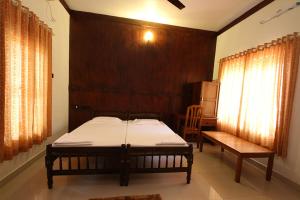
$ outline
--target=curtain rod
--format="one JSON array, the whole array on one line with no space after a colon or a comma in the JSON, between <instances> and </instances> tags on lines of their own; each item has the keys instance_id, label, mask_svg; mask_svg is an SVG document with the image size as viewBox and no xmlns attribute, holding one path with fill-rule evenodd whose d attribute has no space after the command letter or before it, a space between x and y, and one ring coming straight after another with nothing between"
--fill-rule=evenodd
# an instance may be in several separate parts
<instances>
[{"instance_id":1,"label":"curtain rod","mask_svg":"<svg viewBox=\"0 0 300 200\"><path fill-rule=\"evenodd\" d=\"M233 58L239 57L239 56L248 54L250 52L254 52L262 50L269 47L273 45L276 45L280 43L286 42L287 40L294 39L298 37L299 37L299 33L297 32L292 33L294 34L290 34L280 38L278 38L275 40L273 40L270 42L260 45L257 46L240 52L229 56L227 56L223 58L219 59L219 63L222 60L229 60Z\"/></svg>"}]
</instances>

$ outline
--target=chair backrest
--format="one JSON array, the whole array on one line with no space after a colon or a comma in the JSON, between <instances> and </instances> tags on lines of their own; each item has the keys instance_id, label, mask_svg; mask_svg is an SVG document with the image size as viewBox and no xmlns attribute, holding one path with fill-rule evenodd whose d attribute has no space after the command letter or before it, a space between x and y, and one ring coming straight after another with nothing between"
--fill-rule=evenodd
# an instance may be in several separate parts
<instances>
[{"instance_id":1,"label":"chair backrest","mask_svg":"<svg viewBox=\"0 0 300 200\"><path fill-rule=\"evenodd\" d=\"M183 128L195 128L199 129L200 128L201 116L202 112L201 107L201 105L190 105L192 106L188 106L186 114L185 123L185 127Z\"/></svg>"}]
</instances>

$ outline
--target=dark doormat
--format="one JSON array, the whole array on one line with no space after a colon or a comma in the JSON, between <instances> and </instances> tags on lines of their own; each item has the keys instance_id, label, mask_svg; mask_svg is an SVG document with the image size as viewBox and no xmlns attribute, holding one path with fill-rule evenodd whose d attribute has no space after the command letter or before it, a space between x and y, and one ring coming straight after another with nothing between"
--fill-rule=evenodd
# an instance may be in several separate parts
<instances>
[{"instance_id":1,"label":"dark doormat","mask_svg":"<svg viewBox=\"0 0 300 200\"><path fill-rule=\"evenodd\" d=\"M162 200L161 196L158 194L152 194L150 195L146 195L130 196L121 196L115 197L99 198L93 198L88 200Z\"/></svg>"}]
</instances>

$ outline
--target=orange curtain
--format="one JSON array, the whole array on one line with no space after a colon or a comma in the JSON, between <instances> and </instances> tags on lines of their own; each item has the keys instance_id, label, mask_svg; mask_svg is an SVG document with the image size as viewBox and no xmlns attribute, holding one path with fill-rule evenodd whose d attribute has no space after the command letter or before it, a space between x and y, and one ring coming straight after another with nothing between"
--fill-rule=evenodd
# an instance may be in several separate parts
<instances>
[{"instance_id":1,"label":"orange curtain","mask_svg":"<svg viewBox=\"0 0 300 200\"><path fill-rule=\"evenodd\" d=\"M0 124L0 161L10 159L19 152L28 150L34 144L39 144L46 138L51 135L51 92L52 38L52 33L48 26L39 20L37 16L21 5L20 1L10 0L0 0L0 88L1 92L0 97L0 115L1 119Z\"/></svg>"},{"instance_id":2,"label":"orange curtain","mask_svg":"<svg viewBox=\"0 0 300 200\"><path fill-rule=\"evenodd\" d=\"M220 60L219 79L221 83L220 90L218 113L218 129L235 135L249 141L274 150L280 156L286 157L287 153L289 126L291 116L294 92L299 61L300 38L296 33L271 42L232 56Z\"/></svg>"}]
</instances>

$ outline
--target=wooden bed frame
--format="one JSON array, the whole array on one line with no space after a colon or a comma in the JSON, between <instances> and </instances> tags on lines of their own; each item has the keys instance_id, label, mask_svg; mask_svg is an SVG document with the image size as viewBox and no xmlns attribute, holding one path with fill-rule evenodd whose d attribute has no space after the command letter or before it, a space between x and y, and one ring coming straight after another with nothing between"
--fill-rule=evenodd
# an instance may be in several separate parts
<instances>
[{"instance_id":1,"label":"wooden bed frame","mask_svg":"<svg viewBox=\"0 0 300 200\"><path fill-rule=\"evenodd\" d=\"M126 165L123 177L124 177L124 185L128 186L129 178L130 174L135 173L159 173L182 172L186 172L187 174L186 180L189 185L191 178L191 173L193 161L193 147L191 143L189 146L179 147L133 147L129 144L127 144L126 153ZM147 156L150 160L150 166L146 167L146 160ZM155 157L158 161L155 167L154 161ZM176 162L176 158L179 158L179 162ZM185 158L186 164L183 163ZM165 160L163 164L162 158Z\"/></svg>"},{"instance_id":2,"label":"wooden bed frame","mask_svg":"<svg viewBox=\"0 0 300 200\"><path fill-rule=\"evenodd\" d=\"M193 161L193 148L192 144L187 146L169 147L134 147L129 144L123 144L119 147L52 147L52 144L48 144L46 150L45 163L47 170L48 187L50 190L53 186L53 176L70 175L85 175L106 174L110 174L112 173L120 175L120 186L128 186L129 182L130 173L159 173L182 172L186 172L187 174L186 180L189 185L191 178L191 172ZM127 115L128 119L139 118L153 118L160 119L160 117L155 114L144 113L142 114L135 114ZM109 112L110 115L97 112L94 116L112 116L124 118L124 113L115 113ZM54 168L54 162L57 162L55 166Z\"/></svg>"}]
</instances>

